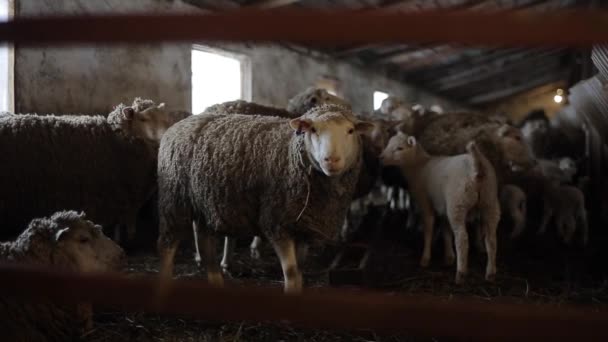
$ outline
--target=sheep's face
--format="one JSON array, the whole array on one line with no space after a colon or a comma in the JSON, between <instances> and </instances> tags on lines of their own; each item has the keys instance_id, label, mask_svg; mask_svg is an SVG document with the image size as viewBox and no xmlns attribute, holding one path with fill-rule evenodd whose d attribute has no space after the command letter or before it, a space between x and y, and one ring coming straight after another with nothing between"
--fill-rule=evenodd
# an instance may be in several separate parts
<instances>
[{"instance_id":1,"label":"sheep's face","mask_svg":"<svg viewBox=\"0 0 608 342\"><path fill-rule=\"evenodd\" d=\"M370 123L349 119L341 113L337 112L327 112L315 117L309 116L303 116L290 121L291 127L298 133L305 134L305 143L308 154L315 162L324 174L331 177L340 175L351 168L359 156L361 149L361 142L359 134L366 132L373 126Z\"/></svg>"},{"instance_id":2,"label":"sheep's face","mask_svg":"<svg viewBox=\"0 0 608 342\"><path fill-rule=\"evenodd\" d=\"M59 222L60 228L55 235L56 249L63 259L76 266L76 271L83 272L96 272L117 271L124 267L126 260L125 254L121 247L103 234L101 226L97 225L90 221L81 218L81 220L73 221L68 224Z\"/></svg>"},{"instance_id":3,"label":"sheep's face","mask_svg":"<svg viewBox=\"0 0 608 342\"><path fill-rule=\"evenodd\" d=\"M123 113L126 119L131 121L131 132L132 134L149 142L158 144L166 131L183 116L174 115L165 109L164 102L159 105L137 112L131 107L126 107L123 109Z\"/></svg>"},{"instance_id":4,"label":"sheep's face","mask_svg":"<svg viewBox=\"0 0 608 342\"><path fill-rule=\"evenodd\" d=\"M381 113L385 115L391 115L392 112L399 107L404 107L402 101L397 98L390 96L388 97L382 101L380 108Z\"/></svg>"},{"instance_id":5,"label":"sheep's face","mask_svg":"<svg viewBox=\"0 0 608 342\"><path fill-rule=\"evenodd\" d=\"M413 115L413 111L403 105L397 107L390 112L390 118L393 120L401 121L410 119Z\"/></svg>"},{"instance_id":6,"label":"sheep's face","mask_svg":"<svg viewBox=\"0 0 608 342\"><path fill-rule=\"evenodd\" d=\"M547 124L544 120L531 120L526 122L525 122L521 129L524 137L529 138L546 134L549 128Z\"/></svg>"},{"instance_id":7,"label":"sheep's face","mask_svg":"<svg viewBox=\"0 0 608 342\"><path fill-rule=\"evenodd\" d=\"M416 162L417 156L419 153L419 147L416 140L413 136L409 136L401 132L399 132L390 139L386 147L380 156L381 163L385 166L405 166L412 165Z\"/></svg>"},{"instance_id":8,"label":"sheep's face","mask_svg":"<svg viewBox=\"0 0 608 342\"><path fill-rule=\"evenodd\" d=\"M528 144L523 139L522 134L518 129L506 124L500 126L496 131L496 142L506 164L507 164L511 171L516 172L527 170L536 165L536 161Z\"/></svg>"},{"instance_id":9,"label":"sheep's face","mask_svg":"<svg viewBox=\"0 0 608 342\"><path fill-rule=\"evenodd\" d=\"M569 176L572 177L576 174L577 170L577 166L574 160L573 159L568 157L565 157L560 159L558 165L561 170Z\"/></svg>"}]
</instances>

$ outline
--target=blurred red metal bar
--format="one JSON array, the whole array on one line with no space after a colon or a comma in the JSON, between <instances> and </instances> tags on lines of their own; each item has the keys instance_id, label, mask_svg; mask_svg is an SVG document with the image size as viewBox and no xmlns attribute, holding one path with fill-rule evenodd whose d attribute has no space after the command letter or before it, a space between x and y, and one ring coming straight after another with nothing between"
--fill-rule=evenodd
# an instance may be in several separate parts
<instances>
[{"instance_id":1,"label":"blurred red metal bar","mask_svg":"<svg viewBox=\"0 0 608 342\"><path fill-rule=\"evenodd\" d=\"M239 287L214 288L199 280L178 280L170 281L160 288L158 278L128 278L118 275L78 275L71 273L57 273L44 269L0 264L0 292L4 298L31 300L46 299L72 303L85 300L104 306L116 306L129 311L143 311L167 314L186 314L214 321L279 321L302 327L359 330L373 330L379 332L402 332L415 336L430 336L434 337L459 336L477 340L530 340L534 339L569 340L608 340L608 313L563 306L507 304L503 303L453 299L449 300L433 297L420 297L349 291L342 289L306 289L303 295L283 295L281 288Z\"/></svg>"},{"instance_id":2,"label":"blurred red metal bar","mask_svg":"<svg viewBox=\"0 0 608 342\"><path fill-rule=\"evenodd\" d=\"M454 12L437 11L408 13L392 13L373 11L348 11L278 10L266 11L255 9L239 10L204 14L136 15L60 17L18 18L14 21L0 24L0 41L39 45L52 44L133 43L216 41L247 41L258 42L275 41L318 45L388 43L404 42L409 43L455 42L468 44L529 46L534 45L585 46L608 42L608 12L599 10L568 10L543 13L535 13L530 11L485 13L460 11Z\"/></svg>"}]
</instances>

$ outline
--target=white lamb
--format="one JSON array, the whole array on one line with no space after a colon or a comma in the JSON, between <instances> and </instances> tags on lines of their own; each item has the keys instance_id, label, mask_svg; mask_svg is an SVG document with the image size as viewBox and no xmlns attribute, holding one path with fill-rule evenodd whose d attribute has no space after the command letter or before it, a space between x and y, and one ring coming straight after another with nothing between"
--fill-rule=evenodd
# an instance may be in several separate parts
<instances>
[{"instance_id":1,"label":"white lamb","mask_svg":"<svg viewBox=\"0 0 608 342\"><path fill-rule=\"evenodd\" d=\"M492 165L479 150L474 142L470 142L467 146L468 153L454 156L430 156L414 137L399 133L390 139L388 145L380 157L384 165L398 165L410 186L410 190L421 214L424 226L424 250L420 263L422 267L428 266L431 258L431 245L434 223L437 216L447 216L451 229L444 229L444 238L446 263L452 264L454 260L454 253L452 249L452 232L454 236L457 258L457 271L455 279L457 284L462 284L467 271L469 240L466 225L468 215L478 213L488 255L485 278L493 282L496 272L496 231L500 216L500 209L497 196L496 176Z\"/></svg>"}]
</instances>

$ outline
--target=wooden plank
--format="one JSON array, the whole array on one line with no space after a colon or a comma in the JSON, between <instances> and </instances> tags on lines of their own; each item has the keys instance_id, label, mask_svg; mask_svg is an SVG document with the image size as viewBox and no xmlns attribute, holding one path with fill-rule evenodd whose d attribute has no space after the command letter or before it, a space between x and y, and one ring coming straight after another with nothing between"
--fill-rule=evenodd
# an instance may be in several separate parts
<instances>
[{"instance_id":1,"label":"wooden plank","mask_svg":"<svg viewBox=\"0 0 608 342\"><path fill-rule=\"evenodd\" d=\"M161 282L157 277L136 278L107 274L77 274L65 272L54 272L48 269L5 264L0 266L0 292L5 299L50 300L66 303L91 302L99 306L120 308L126 311L189 315L212 321L288 322L294 326L325 329L370 330L378 332L404 332L410 335L438 338L459 336L467 339L484 341L515 340L608 340L608 313L591 309L564 305L519 304L458 298L449 299L422 295L410 296L341 289L307 289L300 295L284 295L281 288L227 286L223 288L215 288L200 280L173 280Z\"/></svg>"},{"instance_id":2,"label":"wooden plank","mask_svg":"<svg viewBox=\"0 0 608 342\"><path fill-rule=\"evenodd\" d=\"M555 82L567 78L567 72L562 72L560 73L552 73L533 79L527 79L519 84L509 87L502 88L502 89L474 96L468 99L467 102L475 105L499 100L500 99L515 95L548 83Z\"/></svg>"},{"instance_id":3,"label":"wooden plank","mask_svg":"<svg viewBox=\"0 0 608 342\"><path fill-rule=\"evenodd\" d=\"M592 11L583 10L561 11L540 14L527 12L513 13L426 12L422 13L370 13L366 11L346 11L290 10L274 11L252 10L237 10L210 14L124 15L106 16L21 18L0 24L0 41L27 45L62 44L182 42L205 41L241 41L260 42L277 41L331 46L340 43L366 44L375 43L432 43L449 41L469 44L527 46L544 45L567 46L589 46L596 43L608 43L608 12L596 10Z\"/></svg>"},{"instance_id":4,"label":"wooden plank","mask_svg":"<svg viewBox=\"0 0 608 342\"><path fill-rule=\"evenodd\" d=\"M245 6L246 7L256 8L263 9L270 9L292 5L296 3L300 2L300 0L259 0Z\"/></svg>"}]
</instances>

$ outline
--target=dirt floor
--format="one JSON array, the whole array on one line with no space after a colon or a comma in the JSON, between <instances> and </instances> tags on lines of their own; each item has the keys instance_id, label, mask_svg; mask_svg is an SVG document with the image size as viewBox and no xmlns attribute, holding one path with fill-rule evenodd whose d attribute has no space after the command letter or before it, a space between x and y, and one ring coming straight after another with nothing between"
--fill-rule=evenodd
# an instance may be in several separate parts
<instances>
[{"instance_id":1,"label":"dirt floor","mask_svg":"<svg viewBox=\"0 0 608 342\"><path fill-rule=\"evenodd\" d=\"M420 238L418 232L398 236L385 234L383 238L377 239L367 267L369 281L365 286L394 293L423 294L449 298L465 296L487 301L527 303L579 304L599 310L606 310L608 302L608 278L603 270L597 270L593 261L601 250L601 246L584 250L576 247L566 248L549 236L541 240L532 234L516 243L502 242L499 248L499 271L496 283L486 283L483 278L485 256L473 250L470 257L470 274L464 286L456 286L453 282L455 267L443 267L441 252L441 241L436 241L432 264L429 269L423 270L418 267L418 259L420 255ZM346 332L297 329L286 325L243 322L216 324L179 316L164 316L136 313L126 313L109 310L96 310L96 328L85 337L89 341L369 341L422 341L439 339L416 339L406 336L387 336L368 331L352 331ZM228 281L236 283L245 282L282 287L282 275L278 261L268 244L263 244L261 261L249 257L248 241L239 241ZM327 269L338 247L334 246L323 249L313 249L303 268L306 286L329 286L329 275ZM154 253L136 253L129 258L129 273L152 274L157 272L158 259ZM177 256L176 271L178 278L204 278L194 263L191 250L185 249ZM349 264L347 258L342 266Z\"/></svg>"}]
</instances>

